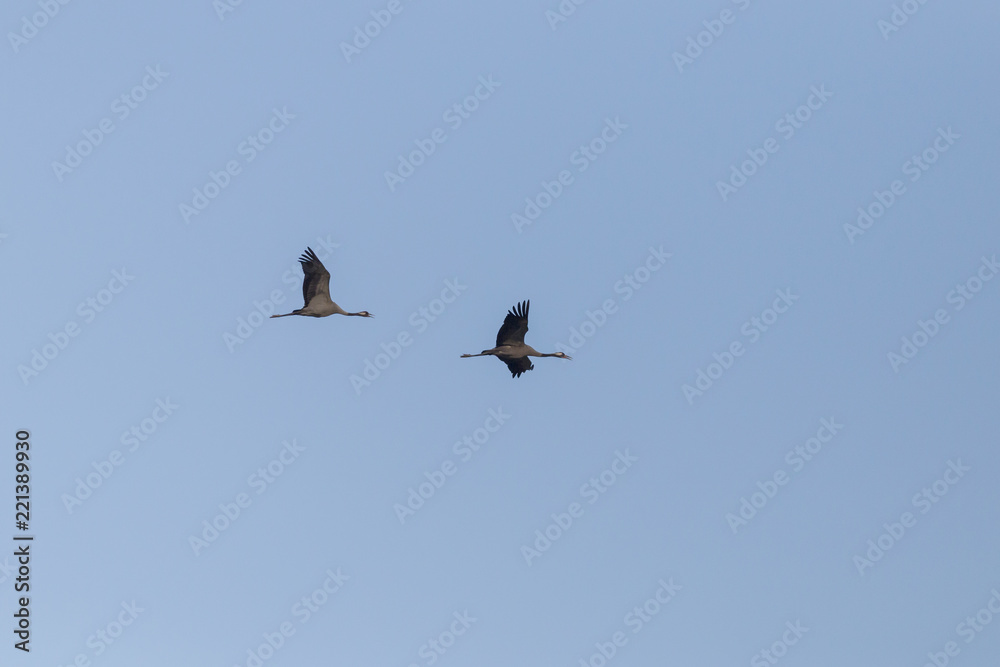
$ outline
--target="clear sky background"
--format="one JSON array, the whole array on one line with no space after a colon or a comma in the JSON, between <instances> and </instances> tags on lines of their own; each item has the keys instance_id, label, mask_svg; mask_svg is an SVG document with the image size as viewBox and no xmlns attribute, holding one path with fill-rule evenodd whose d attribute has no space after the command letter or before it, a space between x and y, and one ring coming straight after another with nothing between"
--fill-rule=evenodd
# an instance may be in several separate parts
<instances>
[{"instance_id":1,"label":"clear sky background","mask_svg":"<svg viewBox=\"0 0 1000 667\"><path fill-rule=\"evenodd\" d=\"M1000 500L997 221L999 7L994 2L583 2L527 0L480 4L442 0L274 3L99 3L16 0L4 6L0 258L3 285L0 529L0 662L6 665L568 665L924 665L934 658L964 667L994 664L1000 648ZM14 650L14 445L18 429L31 431L31 654ZM531 299L529 345L574 359L541 359L517 380L495 359L458 357L491 347L508 308ZM302 306L297 258L310 245L325 261L337 303L375 318L262 318Z\"/></svg>"}]
</instances>

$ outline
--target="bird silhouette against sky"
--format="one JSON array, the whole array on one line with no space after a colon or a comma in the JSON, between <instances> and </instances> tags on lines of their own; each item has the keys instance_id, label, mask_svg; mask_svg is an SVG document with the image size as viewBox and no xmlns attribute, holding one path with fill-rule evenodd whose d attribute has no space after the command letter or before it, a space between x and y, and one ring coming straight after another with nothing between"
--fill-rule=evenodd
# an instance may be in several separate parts
<instances>
[{"instance_id":1,"label":"bird silhouette against sky","mask_svg":"<svg viewBox=\"0 0 1000 667\"><path fill-rule=\"evenodd\" d=\"M329 289L330 274L311 248L307 247L306 251L299 259L304 274L303 283L303 292L304 306L290 313L279 315L272 315L271 318L282 317L293 315L316 317L324 317L334 314L350 316L373 317L368 311L352 312L347 312L331 299Z\"/></svg>"},{"instance_id":2,"label":"bird silhouette against sky","mask_svg":"<svg viewBox=\"0 0 1000 667\"><path fill-rule=\"evenodd\" d=\"M461 358L484 356L495 356L506 364L514 377L519 377L522 373L535 368L528 357L554 357L572 360L569 356L562 352L550 353L540 353L530 346L524 343L524 337L528 329L528 313L530 301L525 301L516 305L513 310L509 310L497 335L496 347L477 354L462 354Z\"/></svg>"}]
</instances>

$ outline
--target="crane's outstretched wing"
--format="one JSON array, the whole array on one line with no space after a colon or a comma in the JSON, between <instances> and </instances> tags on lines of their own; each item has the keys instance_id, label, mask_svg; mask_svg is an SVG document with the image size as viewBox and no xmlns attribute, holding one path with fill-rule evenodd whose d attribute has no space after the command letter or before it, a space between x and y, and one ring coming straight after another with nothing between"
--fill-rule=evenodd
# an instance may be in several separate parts
<instances>
[{"instance_id":1,"label":"crane's outstretched wing","mask_svg":"<svg viewBox=\"0 0 1000 667\"><path fill-rule=\"evenodd\" d=\"M497 347L508 344L523 343L525 334L528 330L528 313L530 301L525 301L514 306L513 310L509 310L504 322L498 333L496 343ZM516 372L513 366L511 366L512 372ZM522 371L527 370L531 369L525 367Z\"/></svg>"},{"instance_id":2,"label":"crane's outstretched wing","mask_svg":"<svg viewBox=\"0 0 1000 667\"><path fill-rule=\"evenodd\" d=\"M304 274L303 287L304 306L308 306L313 299L318 296L323 300L330 301L329 283L330 274L311 248L307 247L307 251L299 259Z\"/></svg>"},{"instance_id":3,"label":"crane's outstretched wing","mask_svg":"<svg viewBox=\"0 0 1000 667\"><path fill-rule=\"evenodd\" d=\"M505 363L512 374L512 377L518 377L523 373L533 369L533 365L528 357L518 357L520 358L508 359L500 359Z\"/></svg>"}]
</instances>

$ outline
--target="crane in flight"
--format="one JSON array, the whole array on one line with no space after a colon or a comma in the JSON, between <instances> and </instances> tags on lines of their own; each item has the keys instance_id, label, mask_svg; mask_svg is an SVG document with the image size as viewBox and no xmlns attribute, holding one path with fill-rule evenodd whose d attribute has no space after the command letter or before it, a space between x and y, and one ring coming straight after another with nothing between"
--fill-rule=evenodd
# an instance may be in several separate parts
<instances>
[{"instance_id":1,"label":"crane in flight","mask_svg":"<svg viewBox=\"0 0 1000 667\"><path fill-rule=\"evenodd\" d=\"M530 301L524 301L508 311L503 324L497 335L496 347L477 354L463 354L460 358L464 358L493 355L504 362L512 373L512 377L518 377L523 373L535 368L528 357L554 357L572 360L569 356L562 352L550 353L540 353L530 346L524 343L524 337L528 329L528 313Z\"/></svg>"},{"instance_id":2,"label":"crane in flight","mask_svg":"<svg viewBox=\"0 0 1000 667\"><path fill-rule=\"evenodd\" d=\"M339 314L347 316L373 317L369 312L363 311L354 313L345 311L331 299L329 289L330 274L311 248L307 247L306 252L299 258L304 276L303 281L303 290L304 306L290 313L279 315L272 315L271 318L282 317L293 315L316 317L324 317L334 314Z\"/></svg>"}]
</instances>

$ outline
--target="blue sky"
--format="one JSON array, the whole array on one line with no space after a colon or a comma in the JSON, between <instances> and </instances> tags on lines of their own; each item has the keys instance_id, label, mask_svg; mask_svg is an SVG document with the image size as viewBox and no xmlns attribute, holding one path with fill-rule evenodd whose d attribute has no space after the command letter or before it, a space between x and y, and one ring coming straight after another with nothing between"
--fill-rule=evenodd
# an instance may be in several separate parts
<instances>
[{"instance_id":1,"label":"blue sky","mask_svg":"<svg viewBox=\"0 0 1000 667\"><path fill-rule=\"evenodd\" d=\"M184 2L157 6L21 0L6 5L0 266L5 284L3 346L4 506L14 514L16 432L30 431L31 653L14 649L14 540L2 550L3 665L723 665L984 665L1000 653L1000 561L997 426L1000 271L996 200L998 8L990 3L792 2L628 3L521 0L491 6L409 0L357 3ZM458 357L490 347L508 308L531 299L529 345L574 359L543 359L517 380L495 359ZM297 257L310 245L328 266L335 301L375 318L266 318L302 306Z\"/></svg>"}]
</instances>

